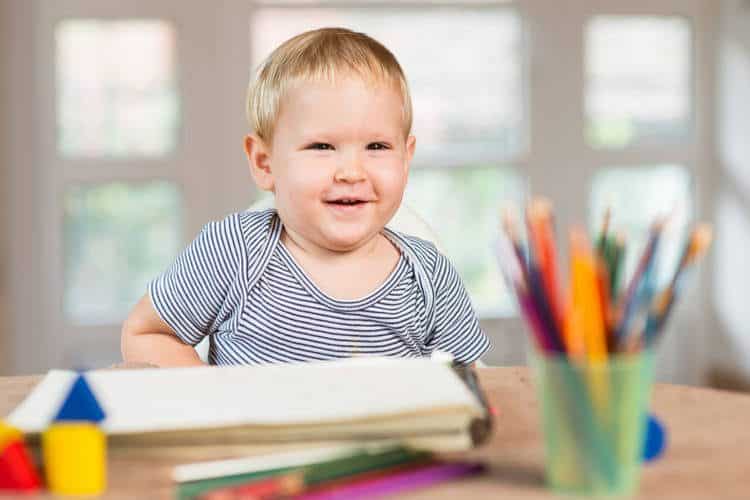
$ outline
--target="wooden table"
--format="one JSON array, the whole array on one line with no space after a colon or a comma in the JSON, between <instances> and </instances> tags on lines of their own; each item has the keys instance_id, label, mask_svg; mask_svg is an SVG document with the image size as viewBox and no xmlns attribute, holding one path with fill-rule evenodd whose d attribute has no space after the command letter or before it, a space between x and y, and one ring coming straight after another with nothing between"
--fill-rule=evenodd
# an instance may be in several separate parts
<instances>
[{"instance_id":1,"label":"wooden table","mask_svg":"<svg viewBox=\"0 0 750 500\"><path fill-rule=\"evenodd\" d=\"M750 498L750 395L690 387L659 384L654 389L653 411L665 422L668 431L668 447L663 459L644 467L639 498ZM482 459L489 464L489 473L477 478L424 490L403 496L407 498L475 499L480 498L556 498L544 488L542 443L538 426L537 403L527 368L480 368L480 377L492 404L500 410L494 437L489 444L468 454L472 458ZM207 449L110 450L108 498L139 499L172 498L173 488L169 478L171 467L179 463L241 455L249 447L217 448ZM0 415L7 415L25 396L42 377L0 377Z\"/></svg>"}]
</instances>

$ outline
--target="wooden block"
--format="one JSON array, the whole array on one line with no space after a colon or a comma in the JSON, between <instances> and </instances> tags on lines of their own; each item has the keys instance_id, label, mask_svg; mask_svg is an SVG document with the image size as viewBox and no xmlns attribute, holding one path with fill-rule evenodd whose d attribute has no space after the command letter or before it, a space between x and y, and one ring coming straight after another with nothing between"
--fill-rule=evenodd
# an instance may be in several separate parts
<instances>
[{"instance_id":1,"label":"wooden block","mask_svg":"<svg viewBox=\"0 0 750 500\"><path fill-rule=\"evenodd\" d=\"M42 434L42 447L48 488L52 493L66 495L94 495L102 493L106 487L106 436L95 424L87 422L55 422Z\"/></svg>"},{"instance_id":2,"label":"wooden block","mask_svg":"<svg viewBox=\"0 0 750 500\"><path fill-rule=\"evenodd\" d=\"M2 450L8 443L20 440L22 440L23 436L20 430L7 424L0 419L0 450Z\"/></svg>"},{"instance_id":3,"label":"wooden block","mask_svg":"<svg viewBox=\"0 0 750 500\"><path fill-rule=\"evenodd\" d=\"M57 415L54 419L56 421L86 421L98 423L105 419L105 414L98 402L88 383L83 375L79 375L74 382Z\"/></svg>"},{"instance_id":4,"label":"wooden block","mask_svg":"<svg viewBox=\"0 0 750 500\"><path fill-rule=\"evenodd\" d=\"M22 439L15 440L6 442L0 449L0 491L32 491L41 488L41 481L39 475L28 451Z\"/></svg>"}]
</instances>

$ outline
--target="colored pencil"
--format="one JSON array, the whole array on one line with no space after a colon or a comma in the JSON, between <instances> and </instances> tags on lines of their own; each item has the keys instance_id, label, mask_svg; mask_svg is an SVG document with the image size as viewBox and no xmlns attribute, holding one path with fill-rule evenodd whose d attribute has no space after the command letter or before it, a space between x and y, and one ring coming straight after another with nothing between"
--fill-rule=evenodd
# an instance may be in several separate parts
<instances>
[{"instance_id":1,"label":"colored pencil","mask_svg":"<svg viewBox=\"0 0 750 500\"><path fill-rule=\"evenodd\" d=\"M681 257L675 272L667 288L657 296L647 321L644 333L644 341L647 346L652 344L660 331L662 331L672 309L676 298L679 294L683 285L686 273L707 251L712 239L712 231L709 225L701 224L692 231Z\"/></svg>"},{"instance_id":2,"label":"colored pencil","mask_svg":"<svg viewBox=\"0 0 750 500\"><path fill-rule=\"evenodd\" d=\"M512 241L517 235L512 218L506 210L502 217L503 222L495 246L496 256L503 275L509 288L514 291L521 311L526 320L537 347L543 350L561 352L562 348L549 325L549 320L542 317L529 286L529 269L522 260L524 255L519 241Z\"/></svg>"},{"instance_id":3,"label":"colored pencil","mask_svg":"<svg viewBox=\"0 0 750 500\"><path fill-rule=\"evenodd\" d=\"M622 290L626 241L623 233L613 231L611 209L606 209L593 249L581 229L570 232L570 282L567 292L563 292L554 240L552 205L546 199L535 199L528 203L525 217L528 246L523 246L513 216L506 210L501 219L503 240L498 244L497 256L509 287L514 292L535 344L543 352L563 354L590 363L606 362L610 353L635 352L651 344L663 328L688 269L704 253L710 242L710 228L704 225L697 228L686 245L679 265L668 288L657 292L657 261L668 217L660 217L651 225L649 237L633 273ZM606 384L589 381L598 401L603 401L606 395Z\"/></svg>"},{"instance_id":4,"label":"colored pencil","mask_svg":"<svg viewBox=\"0 0 750 500\"><path fill-rule=\"evenodd\" d=\"M546 297L541 273L534 262L529 262L528 276L529 294L530 298L545 332L553 351L563 353L565 350L562 337L562 331L556 324L553 313Z\"/></svg>"},{"instance_id":5,"label":"colored pencil","mask_svg":"<svg viewBox=\"0 0 750 500\"><path fill-rule=\"evenodd\" d=\"M405 472L412 471L425 468L440 463L436 460L432 459L414 462L400 465L361 473L329 481L323 482L313 486L308 487L304 492L305 495L316 495L325 493L357 483L369 481L384 478Z\"/></svg>"},{"instance_id":6,"label":"colored pencil","mask_svg":"<svg viewBox=\"0 0 750 500\"><path fill-rule=\"evenodd\" d=\"M546 245L543 224L537 218L543 215L532 210L538 205L531 201L526 217L528 240L527 282L529 293L541 322L555 350L559 352L564 352L562 321L558 321L558 314L555 310L552 301L556 299L550 295L544 277L545 269L549 270L550 264L545 262L552 255L545 250Z\"/></svg>"},{"instance_id":7,"label":"colored pencil","mask_svg":"<svg viewBox=\"0 0 750 500\"><path fill-rule=\"evenodd\" d=\"M517 258L518 263L524 277L524 280L527 273L527 253L522 244L516 222L517 218L515 214L515 210L511 204L505 207L501 216L502 226L500 232L506 234L510 241Z\"/></svg>"},{"instance_id":8,"label":"colored pencil","mask_svg":"<svg viewBox=\"0 0 750 500\"><path fill-rule=\"evenodd\" d=\"M595 266L597 290L604 329L604 337L608 353L614 345L612 328L613 320L613 314L611 306L609 270L607 264L603 259L599 257L595 259Z\"/></svg>"},{"instance_id":9,"label":"colored pencil","mask_svg":"<svg viewBox=\"0 0 750 500\"><path fill-rule=\"evenodd\" d=\"M571 281L573 306L581 320L579 335L583 336L586 357L592 362L599 362L606 361L607 355L607 348L604 319L602 312L598 281L595 260L589 248L584 230L574 228L570 233L571 249ZM580 340L575 340L576 347L581 344ZM575 356L580 355L579 351L571 353Z\"/></svg>"},{"instance_id":10,"label":"colored pencil","mask_svg":"<svg viewBox=\"0 0 750 500\"><path fill-rule=\"evenodd\" d=\"M613 304L617 302L620 294L620 284L624 262L625 249L626 239L624 233L616 233L614 243L611 249L610 280L610 296ZM611 321L614 321L614 316Z\"/></svg>"},{"instance_id":11,"label":"colored pencil","mask_svg":"<svg viewBox=\"0 0 750 500\"><path fill-rule=\"evenodd\" d=\"M656 257L659 243L664 227L664 219L659 219L652 226L649 239L641 257L635 272L631 278L627 289L623 297L615 327L615 342L619 345L623 345L630 330L631 322L639 307L643 305L642 300L641 288L650 278Z\"/></svg>"},{"instance_id":12,"label":"colored pencil","mask_svg":"<svg viewBox=\"0 0 750 500\"><path fill-rule=\"evenodd\" d=\"M600 255L604 256L606 252L608 241L609 235L608 235L611 216L611 209L609 206L605 211L603 218L601 229L599 235L597 239L597 251Z\"/></svg>"},{"instance_id":13,"label":"colored pencil","mask_svg":"<svg viewBox=\"0 0 750 500\"><path fill-rule=\"evenodd\" d=\"M532 297L526 292L517 292L517 296L521 309L534 337L538 348L545 352L564 352L564 350L557 342L554 336L551 336L540 317L535 305Z\"/></svg>"},{"instance_id":14,"label":"colored pencil","mask_svg":"<svg viewBox=\"0 0 750 500\"><path fill-rule=\"evenodd\" d=\"M396 494L478 474L484 470L484 466L480 464L468 463L446 463L432 465L403 472L384 477L361 481L355 481L332 490L300 495L296 498L307 500L345 500Z\"/></svg>"},{"instance_id":15,"label":"colored pencil","mask_svg":"<svg viewBox=\"0 0 750 500\"><path fill-rule=\"evenodd\" d=\"M509 289L516 291L520 288L526 290L526 285L525 272L521 258L516 250L516 244L511 241L510 230L508 224L503 224L499 231L495 244L495 254L503 276Z\"/></svg>"},{"instance_id":16,"label":"colored pencil","mask_svg":"<svg viewBox=\"0 0 750 500\"><path fill-rule=\"evenodd\" d=\"M251 482L279 476L300 470L304 472L306 486L312 485L368 471L410 463L430 457L430 453L414 451L403 448L395 448L380 452L363 452L344 457L322 462L309 464L302 467L296 466L275 468L247 473L181 483L178 488L178 499L191 499L217 488L243 485Z\"/></svg>"},{"instance_id":17,"label":"colored pencil","mask_svg":"<svg viewBox=\"0 0 750 500\"><path fill-rule=\"evenodd\" d=\"M540 271L548 304L556 327L558 331L562 328L564 309L563 301L561 297L559 273L557 263L557 256L553 226L551 204L547 199L536 199L530 204L527 217L529 228L529 245L533 250L533 254L536 258L536 263Z\"/></svg>"},{"instance_id":18,"label":"colored pencil","mask_svg":"<svg viewBox=\"0 0 750 500\"><path fill-rule=\"evenodd\" d=\"M296 472L269 478L238 486L222 488L208 492L200 496L198 500L268 500L287 496L300 494L304 488L304 475L299 471Z\"/></svg>"},{"instance_id":19,"label":"colored pencil","mask_svg":"<svg viewBox=\"0 0 750 500\"><path fill-rule=\"evenodd\" d=\"M601 305L595 260L588 243L585 232L581 229L573 228L570 233L571 263L571 293L574 313L577 319L578 330L572 333L571 346L575 346L575 351L567 352L571 358L580 360L585 356L585 360L591 364L601 364L606 362L608 352L604 321ZM601 369L589 369L588 374L588 385L597 414L604 416L608 402L608 378L605 371ZM580 343L584 345L584 353L580 352Z\"/></svg>"}]
</instances>

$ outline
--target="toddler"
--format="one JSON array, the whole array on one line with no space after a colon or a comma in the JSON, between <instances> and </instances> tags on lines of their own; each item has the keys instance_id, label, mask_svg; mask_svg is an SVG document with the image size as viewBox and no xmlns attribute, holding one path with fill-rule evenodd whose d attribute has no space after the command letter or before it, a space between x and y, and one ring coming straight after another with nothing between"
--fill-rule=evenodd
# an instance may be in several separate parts
<instances>
[{"instance_id":1,"label":"toddler","mask_svg":"<svg viewBox=\"0 0 750 500\"><path fill-rule=\"evenodd\" d=\"M475 362L489 347L455 267L429 242L386 228L401 203L415 146L410 95L403 71L391 52L367 35L340 28L327 28L302 33L279 46L262 65L248 92L247 113L253 132L244 139L251 175L259 188L274 194L275 210L237 212L220 221L209 223L168 269L151 283L123 325L122 348L125 361L168 366L202 365L193 345L210 335L209 364L300 362L372 355L418 357L445 350L464 365Z\"/></svg>"}]
</instances>

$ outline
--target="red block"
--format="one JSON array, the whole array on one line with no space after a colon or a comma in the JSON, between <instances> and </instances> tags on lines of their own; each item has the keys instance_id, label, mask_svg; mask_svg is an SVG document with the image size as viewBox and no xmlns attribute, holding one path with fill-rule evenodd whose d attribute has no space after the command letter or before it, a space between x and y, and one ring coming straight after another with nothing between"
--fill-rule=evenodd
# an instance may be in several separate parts
<instances>
[{"instance_id":1,"label":"red block","mask_svg":"<svg viewBox=\"0 0 750 500\"><path fill-rule=\"evenodd\" d=\"M12 441L0 453L0 491L4 490L25 491L35 490L41 488L41 481L36 469L26 448L23 441Z\"/></svg>"}]
</instances>

